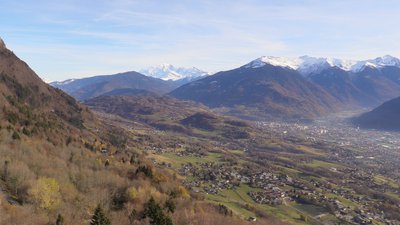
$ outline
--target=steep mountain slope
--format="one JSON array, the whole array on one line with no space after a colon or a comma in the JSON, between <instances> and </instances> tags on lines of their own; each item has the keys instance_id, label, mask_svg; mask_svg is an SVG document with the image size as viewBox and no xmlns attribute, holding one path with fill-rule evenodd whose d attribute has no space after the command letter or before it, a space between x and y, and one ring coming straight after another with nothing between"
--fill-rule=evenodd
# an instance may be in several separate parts
<instances>
[{"instance_id":1,"label":"steep mountain slope","mask_svg":"<svg viewBox=\"0 0 400 225\"><path fill-rule=\"evenodd\" d=\"M383 68L380 71L384 77L385 77L395 83L399 85L400 85L400 68L395 66L387 66Z\"/></svg>"},{"instance_id":2,"label":"steep mountain slope","mask_svg":"<svg viewBox=\"0 0 400 225\"><path fill-rule=\"evenodd\" d=\"M164 80L168 80L184 82L184 81L188 82L208 75L210 74L206 72L199 69L195 67L190 68L178 67L168 64L162 64L160 65L151 67L138 71L141 73L145 75L157 78Z\"/></svg>"},{"instance_id":3,"label":"steep mountain slope","mask_svg":"<svg viewBox=\"0 0 400 225\"><path fill-rule=\"evenodd\" d=\"M170 95L180 99L187 99L200 102L212 108L226 107L235 108L240 111L239 114L245 114L246 110L255 109L262 115L271 115L277 117L304 118L310 118L328 113L339 109L341 106L340 102L316 85L308 81L294 70L266 64L261 67L251 67L245 66L229 71L221 72L209 77L187 84L172 91Z\"/></svg>"},{"instance_id":4,"label":"steep mountain slope","mask_svg":"<svg viewBox=\"0 0 400 225\"><path fill-rule=\"evenodd\" d=\"M132 89L140 89L149 91L154 92L158 94L164 94L172 90L178 86L174 82L161 80L156 78L148 77L139 73L133 71L131 72L121 73L113 75L109 75L97 76L86 78L73 80L69 80L61 82L54 82L50 84L53 86L59 88L66 92L72 96L79 100L83 100L95 97L114 90L117 89L129 88Z\"/></svg>"},{"instance_id":5,"label":"steep mountain slope","mask_svg":"<svg viewBox=\"0 0 400 225\"><path fill-rule=\"evenodd\" d=\"M376 105L371 104L370 106L375 106L400 95L400 88L399 84L393 81L393 77L397 75L395 73L391 73L387 70L385 70L385 76L380 69L373 67L365 67L363 70L353 76L353 82L356 87L368 96L368 100Z\"/></svg>"},{"instance_id":6,"label":"steep mountain slope","mask_svg":"<svg viewBox=\"0 0 400 225\"><path fill-rule=\"evenodd\" d=\"M86 111L84 106L79 105L74 99L66 94L47 85L30 69L28 65L19 59L9 50L3 44L0 48L0 106L3 110L0 113L1 117L6 119L8 123L10 123L17 128L24 128L25 131L30 133L32 131L39 133L40 130L46 130L54 128L58 126L64 126L64 122L77 128L82 128L84 120L91 118L91 114Z\"/></svg>"},{"instance_id":7,"label":"steep mountain slope","mask_svg":"<svg viewBox=\"0 0 400 225\"><path fill-rule=\"evenodd\" d=\"M194 200L188 191L172 173L169 169L154 166L146 157L141 150L161 143L145 141L153 139L156 134L152 129L148 133L136 133L133 129L125 130L123 126L115 127L112 123L97 117L85 107L63 92L44 83L27 65L8 50L0 39L0 124L0 224L36 225L59 224L61 220L66 224L87 225L91 219L96 208L103 208L104 215L114 224L126 225L131 224L147 225L149 219L141 219L150 202L157 210L157 217L175 224L215 224L215 221L222 221L237 225L250 223L236 217L226 217L219 212L217 207L207 202ZM266 219L256 223L257 224L277 224ZM174 213L166 212L163 206L169 204ZM186 210L192 212L189 216Z\"/></svg>"},{"instance_id":8,"label":"steep mountain slope","mask_svg":"<svg viewBox=\"0 0 400 225\"><path fill-rule=\"evenodd\" d=\"M319 85L332 95L339 99L342 103L347 105L348 108L363 107L375 107L383 102L400 95L400 88L399 81L400 73L398 73L399 68L395 67L384 67L380 68L365 66L358 73L348 72L337 67L331 67L314 74L310 74L307 78L314 83Z\"/></svg>"},{"instance_id":9,"label":"steep mountain slope","mask_svg":"<svg viewBox=\"0 0 400 225\"><path fill-rule=\"evenodd\" d=\"M64 215L67 223L82 224L86 215L80 212L92 209L92 204L96 204L97 200L93 201L93 194L85 194L67 177L77 175L72 168L77 168L80 160L87 162L80 165L80 173L95 172L87 166L96 164L95 152L104 147L115 149L108 141L91 131L94 126L106 136L108 131L96 120L91 112L84 106L78 103L70 96L44 83L26 63L22 61L2 43L0 49L0 105L2 109L0 113L0 191L0 209L1 213L0 224L47 224L54 220L51 210L56 210ZM44 191L49 183L54 188L50 200ZM83 204L78 206L73 198L79 198ZM73 195L66 196L67 185ZM90 184L87 190L93 190ZM77 218L73 223L71 217ZM2 199L5 194L7 201ZM69 213L75 216L65 216Z\"/></svg>"},{"instance_id":10,"label":"steep mountain slope","mask_svg":"<svg viewBox=\"0 0 400 225\"><path fill-rule=\"evenodd\" d=\"M309 80L325 89L325 90L344 104L353 106L373 104L378 103L375 101L371 102L367 94L362 91L354 85L349 73L337 67L332 67L325 69L316 74L313 74L308 77Z\"/></svg>"},{"instance_id":11,"label":"steep mountain slope","mask_svg":"<svg viewBox=\"0 0 400 225\"><path fill-rule=\"evenodd\" d=\"M386 102L373 110L353 119L354 124L363 128L369 128L383 130L396 131L400 131L400 97L399 97Z\"/></svg>"},{"instance_id":12,"label":"steep mountain slope","mask_svg":"<svg viewBox=\"0 0 400 225\"><path fill-rule=\"evenodd\" d=\"M375 107L383 102L400 95L400 59L387 55L373 59L360 61L352 60L346 60L331 58L320 58L305 56L296 58L274 57L271 56L258 58L245 66L251 68L261 67L265 65L272 65L295 70L314 83L319 85L349 108L366 107Z\"/></svg>"}]
</instances>

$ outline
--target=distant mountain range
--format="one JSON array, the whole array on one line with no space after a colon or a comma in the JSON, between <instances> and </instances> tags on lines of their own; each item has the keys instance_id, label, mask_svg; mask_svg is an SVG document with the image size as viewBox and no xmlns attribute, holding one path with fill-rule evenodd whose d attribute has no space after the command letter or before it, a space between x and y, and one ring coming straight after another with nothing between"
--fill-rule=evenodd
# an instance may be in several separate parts
<instances>
[{"instance_id":1,"label":"distant mountain range","mask_svg":"<svg viewBox=\"0 0 400 225\"><path fill-rule=\"evenodd\" d=\"M390 66L400 67L400 60L390 55L385 55L387 56L379 57L374 59L357 61L355 60L348 60L333 58L320 58L307 56L303 56L296 58L279 57L269 56L264 56L257 59L253 61L246 65L246 67L256 68L261 67L267 64L282 67L286 67L297 71L306 76L312 74L319 73L324 70L330 68L335 67L345 71L350 72L356 73L362 71L367 67L372 68L382 68Z\"/></svg>"},{"instance_id":2,"label":"distant mountain range","mask_svg":"<svg viewBox=\"0 0 400 225\"><path fill-rule=\"evenodd\" d=\"M400 95L400 60L391 56L380 57L375 59L360 61L310 57L306 56L296 58L270 57L261 57L239 68L219 73L182 86L170 93L174 97L201 102L207 106L217 108L226 107L233 109L227 111L245 115L266 114L281 117L289 117L296 118L301 117L310 118L331 112L362 107L374 107L389 99Z\"/></svg>"},{"instance_id":3,"label":"distant mountain range","mask_svg":"<svg viewBox=\"0 0 400 225\"><path fill-rule=\"evenodd\" d=\"M129 72L115 75L95 77L51 83L52 85L65 91L81 101L109 93L106 95L124 95L143 95L142 91L146 91L161 95L168 93L177 98L200 102L208 106L236 115L244 115L252 117L270 117L311 118L340 110L364 107L375 107L384 102L400 95L400 60L389 55L373 59L360 61L329 58L320 58L305 56L294 58L274 57L270 56L258 58L243 66L229 71L220 72L212 75L195 68L188 69L175 67L168 64L153 67L140 71L148 76L135 72Z\"/></svg>"},{"instance_id":4,"label":"distant mountain range","mask_svg":"<svg viewBox=\"0 0 400 225\"><path fill-rule=\"evenodd\" d=\"M176 81L183 80L192 81L201 77L204 77L210 75L208 72L206 72L194 67L190 68L178 67L176 67L170 64L162 64L160 65L151 67L138 71L141 73L147 76L148 76L161 79L166 81L170 80L172 81Z\"/></svg>"},{"instance_id":5,"label":"distant mountain range","mask_svg":"<svg viewBox=\"0 0 400 225\"><path fill-rule=\"evenodd\" d=\"M367 107L376 106L383 102L400 95L400 60L392 56L387 55L379 58L358 61L354 60L347 60L332 58L320 58L305 56L294 58L275 57L269 56L265 57L261 57L247 64L246 67L251 68L261 67L265 65L272 65L291 69L295 70L312 82L320 86L344 104L352 107L357 106Z\"/></svg>"},{"instance_id":6,"label":"distant mountain range","mask_svg":"<svg viewBox=\"0 0 400 225\"><path fill-rule=\"evenodd\" d=\"M400 131L400 97L393 99L384 103L370 112L365 113L358 117L354 118L352 122L356 125L365 128L393 131Z\"/></svg>"},{"instance_id":7,"label":"distant mountain range","mask_svg":"<svg viewBox=\"0 0 400 225\"><path fill-rule=\"evenodd\" d=\"M171 81L165 81L157 78L149 77L139 73L132 71L133 72L128 72L111 75L107 75L97 76L86 78L80 79L68 80L61 82L57 82L49 83L53 86L61 89L69 94L79 100L84 100L92 98L108 93L108 95L114 91L115 92L119 89L138 89L153 92L161 95L167 93L175 88L179 86L179 85Z\"/></svg>"},{"instance_id":8,"label":"distant mountain range","mask_svg":"<svg viewBox=\"0 0 400 225\"><path fill-rule=\"evenodd\" d=\"M79 100L84 100L99 96L104 94L108 95L125 93L132 96L135 93L140 94L139 91L147 91L161 95L166 93L181 85L188 83L209 75L210 74L194 67L191 68L175 67L169 64L162 64L162 65L151 67L140 71L140 73L133 71L110 75L102 75L79 79L70 79L63 81L56 81L49 84L60 89L61 89ZM130 89L128 94L127 89Z\"/></svg>"},{"instance_id":9,"label":"distant mountain range","mask_svg":"<svg viewBox=\"0 0 400 225\"><path fill-rule=\"evenodd\" d=\"M187 99L202 103L210 107L215 108L227 107L231 109L228 113L233 114L244 115L248 117L256 117L256 115L271 115L275 117L310 118L323 115L329 112L339 110L341 106L340 102L320 87L309 81L294 70L267 64L260 67L252 67L244 66L230 71L220 72L216 74L182 86L171 92L170 95L180 99Z\"/></svg>"}]
</instances>

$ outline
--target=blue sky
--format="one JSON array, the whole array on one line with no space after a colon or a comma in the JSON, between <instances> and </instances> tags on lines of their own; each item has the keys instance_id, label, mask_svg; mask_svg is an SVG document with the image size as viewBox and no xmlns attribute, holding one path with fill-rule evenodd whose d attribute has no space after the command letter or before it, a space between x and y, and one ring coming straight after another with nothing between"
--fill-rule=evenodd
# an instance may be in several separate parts
<instances>
[{"instance_id":1,"label":"blue sky","mask_svg":"<svg viewBox=\"0 0 400 225\"><path fill-rule=\"evenodd\" d=\"M60 80L102 74L108 74L139 69L156 64L169 63L178 66L193 66L213 72L235 68L263 55L286 56L293 57L303 55L335 57L354 59L366 59L388 54L400 57L400 0L337 0L333 1L319 0L197 0L65 0L61 1L47 0L0 0L2 11L0 15L0 34L9 48L25 61L46 81Z\"/></svg>"}]
</instances>

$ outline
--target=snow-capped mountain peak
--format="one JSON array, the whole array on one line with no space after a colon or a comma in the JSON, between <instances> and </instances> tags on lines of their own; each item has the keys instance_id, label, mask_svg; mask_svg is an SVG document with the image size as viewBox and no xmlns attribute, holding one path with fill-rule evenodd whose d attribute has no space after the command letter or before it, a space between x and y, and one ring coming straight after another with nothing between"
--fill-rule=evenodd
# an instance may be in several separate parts
<instances>
[{"instance_id":1,"label":"snow-capped mountain peak","mask_svg":"<svg viewBox=\"0 0 400 225\"><path fill-rule=\"evenodd\" d=\"M395 66L400 68L400 59L388 55L384 56L373 59L360 61L352 60L348 60L333 58L322 58L306 56L303 56L295 58L280 57L268 56L263 56L245 65L244 67L249 68L256 68L261 67L267 64L275 66L278 66L292 69L297 71L304 75L307 75L319 72L325 69L332 67L337 67L345 71L358 72L362 70L366 67L379 68L387 66Z\"/></svg>"},{"instance_id":2,"label":"snow-capped mountain peak","mask_svg":"<svg viewBox=\"0 0 400 225\"><path fill-rule=\"evenodd\" d=\"M146 69L140 70L139 72L145 75L157 78L164 80L172 80L174 81L184 79L192 79L200 77L209 75L210 74L206 72L199 69L195 67L189 68L180 67L176 67L170 64L165 63L157 66L150 67Z\"/></svg>"},{"instance_id":3,"label":"snow-capped mountain peak","mask_svg":"<svg viewBox=\"0 0 400 225\"><path fill-rule=\"evenodd\" d=\"M261 67L267 64L269 64L275 66L285 67L293 69L297 69L299 66L299 58L289 58L283 57L267 56L263 56L251 62L244 67L251 68L256 68Z\"/></svg>"},{"instance_id":4,"label":"snow-capped mountain peak","mask_svg":"<svg viewBox=\"0 0 400 225\"><path fill-rule=\"evenodd\" d=\"M393 66L400 67L400 61L399 59L389 55L384 55L386 56L375 58L377 59L372 60L371 64L372 63L376 64L374 65L383 66Z\"/></svg>"},{"instance_id":5,"label":"snow-capped mountain peak","mask_svg":"<svg viewBox=\"0 0 400 225\"><path fill-rule=\"evenodd\" d=\"M377 69L387 66L392 66L399 67L400 69L400 61L399 59L389 55L386 55L382 57L378 57L374 59L365 60L361 61L356 61L353 66L352 64L351 71L353 72L357 72L361 71L365 68L367 67L372 68L379 68Z\"/></svg>"},{"instance_id":6,"label":"snow-capped mountain peak","mask_svg":"<svg viewBox=\"0 0 400 225\"><path fill-rule=\"evenodd\" d=\"M57 81L51 82L52 85L56 87L66 85L73 82L74 81L76 80L74 79L68 79L64 81Z\"/></svg>"},{"instance_id":7,"label":"snow-capped mountain peak","mask_svg":"<svg viewBox=\"0 0 400 225\"><path fill-rule=\"evenodd\" d=\"M317 72L330 67L334 67L345 68L350 67L349 62L344 60L341 60L333 58L320 58L307 56L303 56L296 58L277 57L269 56L263 56L249 63L244 67L250 68L254 68L261 67L267 64L288 68L296 70L305 75Z\"/></svg>"}]
</instances>

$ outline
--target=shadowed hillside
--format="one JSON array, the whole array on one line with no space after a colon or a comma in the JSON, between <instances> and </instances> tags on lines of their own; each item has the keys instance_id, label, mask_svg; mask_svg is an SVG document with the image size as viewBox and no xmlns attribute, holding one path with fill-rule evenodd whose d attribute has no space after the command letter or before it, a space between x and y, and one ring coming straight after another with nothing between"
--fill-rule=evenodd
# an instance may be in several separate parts
<instances>
[{"instance_id":1,"label":"shadowed hillside","mask_svg":"<svg viewBox=\"0 0 400 225\"><path fill-rule=\"evenodd\" d=\"M266 65L258 68L252 68L242 67L231 71L221 72L209 77L190 83L178 88L169 94L180 99L187 99L200 102L210 107L215 108L228 107L232 114L243 116L254 116L267 117L269 116L281 118L310 118L323 115L338 110L342 106L340 102L321 88L308 81L294 70L270 65Z\"/></svg>"},{"instance_id":2,"label":"shadowed hillside","mask_svg":"<svg viewBox=\"0 0 400 225\"><path fill-rule=\"evenodd\" d=\"M353 119L353 123L358 126L365 128L369 128L373 129L393 131L400 131L400 98L396 98L386 102L373 110Z\"/></svg>"},{"instance_id":3,"label":"shadowed hillside","mask_svg":"<svg viewBox=\"0 0 400 225\"><path fill-rule=\"evenodd\" d=\"M72 96L79 100L84 100L96 97L106 93L109 93L119 89L139 89L148 91L153 92L159 94L163 94L167 93L177 87L177 84L171 81L165 81L157 78L149 77L133 71L128 72L111 75L96 76L87 78L66 81L64 82L54 82L50 84L53 86L59 88L66 92Z\"/></svg>"},{"instance_id":4,"label":"shadowed hillside","mask_svg":"<svg viewBox=\"0 0 400 225\"><path fill-rule=\"evenodd\" d=\"M205 106L191 102L178 100L171 97L149 96L101 96L84 102L89 107L97 111L114 114L133 121L141 122L160 130L189 134L196 136L213 136L219 134L225 137L245 138L249 137L249 127L246 123L239 120L220 116L213 113Z\"/></svg>"}]
</instances>

